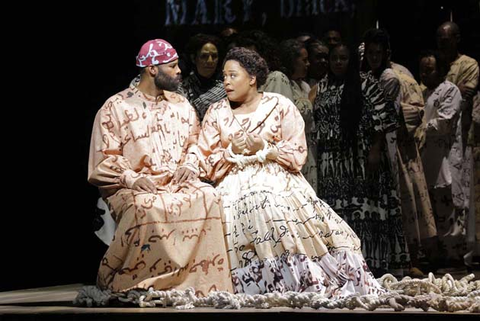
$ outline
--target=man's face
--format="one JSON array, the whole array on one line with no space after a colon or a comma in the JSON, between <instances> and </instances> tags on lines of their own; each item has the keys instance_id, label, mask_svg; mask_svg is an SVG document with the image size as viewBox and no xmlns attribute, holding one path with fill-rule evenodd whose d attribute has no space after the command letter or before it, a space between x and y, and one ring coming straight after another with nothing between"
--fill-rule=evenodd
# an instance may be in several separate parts
<instances>
[{"instance_id":1,"label":"man's face","mask_svg":"<svg viewBox=\"0 0 480 321\"><path fill-rule=\"evenodd\" d=\"M436 38L437 44L438 49L443 52L448 53L455 51L457 47L457 39L454 34L452 29L448 27L444 27L437 30Z\"/></svg>"},{"instance_id":2,"label":"man's face","mask_svg":"<svg viewBox=\"0 0 480 321\"><path fill-rule=\"evenodd\" d=\"M420 78L422 82L427 88L432 89L436 88L438 81L439 77L437 68L436 64L436 60L434 56L431 56L427 57L423 57L420 62Z\"/></svg>"},{"instance_id":3,"label":"man's face","mask_svg":"<svg viewBox=\"0 0 480 321\"><path fill-rule=\"evenodd\" d=\"M158 71L157 75L155 77L154 81L157 88L162 90L173 91L177 90L182 80L181 75L181 71L178 65L178 59L166 64L157 65L156 67Z\"/></svg>"},{"instance_id":4,"label":"man's face","mask_svg":"<svg viewBox=\"0 0 480 321\"><path fill-rule=\"evenodd\" d=\"M340 43L341 39L340 33L339 32L334 30L327 31L325 39L327 43L330 47L331 48L339 43Z\"/></svg>"},{"instance_id":5,"label":"man's face","mask_svg":"<svg viewBox=\"0 0 480 321\"><path fill-rule=\"evenodd\" d=\"M310 53L308 57L310 64L310 66L308 71L310 76L315 79L319 79L324 76L328 69L328 57L329 51L328 47L320 45L315 45L311 50L311 56Z\"/></svg>"}]
</instances>

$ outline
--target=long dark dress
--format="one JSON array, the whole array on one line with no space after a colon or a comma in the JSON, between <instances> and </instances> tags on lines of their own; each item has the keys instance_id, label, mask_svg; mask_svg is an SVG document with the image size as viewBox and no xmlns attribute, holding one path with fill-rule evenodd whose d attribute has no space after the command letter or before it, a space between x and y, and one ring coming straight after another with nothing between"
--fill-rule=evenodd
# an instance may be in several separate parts
<instances>
[{"instance_id":1,"label":"long dark dress","mask_svg":"<svg viewBox=\"0 0 480 321\"><path fill-rule=\"evenodd\" d=\"M377 275L387 272L401 275L410 263L404 235L400 204L388 160L386 146L382 151L380 166L375 172L367 171L368 154L376 132L388 132L396 129L398 125L396 113L393 105L385 102L383 93L376 80L368 73L360 73L363 97L362 117L358 126L356 146L345 139L340 124L340 104L344 85L331 82L327 76L320 81L314 105L314 114L318 135L318 196L329 204L352 228L361 239L363 255L372 272Z\"/></svg>"}]
</instances>

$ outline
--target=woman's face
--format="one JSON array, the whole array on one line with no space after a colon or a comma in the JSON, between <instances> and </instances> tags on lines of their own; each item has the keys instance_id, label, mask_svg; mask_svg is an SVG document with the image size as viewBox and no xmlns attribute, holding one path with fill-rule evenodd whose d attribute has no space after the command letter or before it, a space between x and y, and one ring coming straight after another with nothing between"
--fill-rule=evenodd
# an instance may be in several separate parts
<instances>
[{"instance_id":1,"label":"woman's face","mask_svg":"<svg viewBox=\"0 0 480 321\"><path fill-rule=\"evenodd\" d=\"M332 52L329 58L329 62L332 73L338 78L342 78L346 75L348 67L350 57L348 49L342 45L332 49Z\"/></svg>"},{"instance_id":2,"label":"woman's face","mask_svg":"<svg viewBox=\"0 0 480 321\"><path fill-rule=\"evenodd\" d=\"M308 58L308 53L306 49L302 48L300 52L300 56L296 58L295 58L293 66L294 69L291 78L294 80L298 79L305 78L307 74L309 65L310 65Z\"/></svg>"},{"instance_id":3,"label":"woman's face","mask_svg":"<svg viewBox=\"0 0 480 321\"><path fill-rule=\"evenodd\" d=\"M247 98L250 91L255 84L255 77L249 75L247 71L242 67L238 61L233 60L229 60L224 64L223 74L224 78L223 82L226 93L229 100L235 102L242 102Z\"/></svg>"},{"instance_id":4,"label":"woman's face","mask_svg":"<svg viewBox=\"0 0 480 321\"><path fill-rule=\"evenodd\" d=\"M384 58L384 54L383 47L381 44L372 43L368 45L367 46L365 52L365 56L367 60L368 64L373 71L376 71L381 68L382 62Z\"/></svg>"},{"instance_id":5,"label":"woman's face","mask_svg":"<svg viewBox=\"0 0 480 321\"><path fill-rule=\"evenodd\" d=\"M210 78L215 72L218 62L218 51L216 46L212 43L208 43L203 45L199 52L198 51L195 59L195 63L197 70L198 74L206 78Z\"/></svg>"}]
</instances>

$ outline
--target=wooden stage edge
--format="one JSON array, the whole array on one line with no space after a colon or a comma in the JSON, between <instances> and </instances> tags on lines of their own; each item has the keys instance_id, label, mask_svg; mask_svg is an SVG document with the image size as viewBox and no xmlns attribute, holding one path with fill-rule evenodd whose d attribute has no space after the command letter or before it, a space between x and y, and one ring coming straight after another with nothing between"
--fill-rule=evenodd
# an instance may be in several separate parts
<instances>
[{"instance_id":1,"label":"wooden stage edge","mask_svg":"<svg viewBox=\"0 0 480 321\"><path fill-rule=\"evenodd\" d=\"M172 307L162 308L113 307L77 307L72 303L77 294L78 290L82 288L83 284L73 284L39 288L0 292L0 320L113 320L135 320L140 317L144 320L157 320L161 318L169 320L195 320L199 318L220 316L227 317L232 321L249 319L247 321L262 320L269 318L291 319L299 317L316 317L312 314L323 314L343 316L355 316L356 320L378 320L386 318L403 319L407 318L424 321L431 320L454 320L475 318L480 321L480 313L454 312L456 313L440 312L430 309L426 312L420 309L408 308L403 311L397 312L390 308L386 309L382 308L374 311L368 311L358 308L353 310L343 309L321 309L317 310L310 308L295 309L289 308L276 308L266 309L244 308L238 310L206 308L197 308L189 310L179 310Z\"/></svg>"}]
</instances>

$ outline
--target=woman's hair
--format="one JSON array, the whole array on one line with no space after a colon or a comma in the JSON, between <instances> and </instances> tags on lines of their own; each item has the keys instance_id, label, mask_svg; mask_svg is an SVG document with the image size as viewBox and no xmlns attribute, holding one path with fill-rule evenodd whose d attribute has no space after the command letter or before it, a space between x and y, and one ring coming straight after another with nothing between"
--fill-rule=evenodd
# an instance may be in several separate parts
<instances>
[{"instance_id":1,"label":"woman's hair","mask_svg":"<svg viewBox=\"0 0 480 321\"><path fill-rule=\"evenodd\" d=\"M221 39L218 37L214 35L205 34L201 33L198 33L190 38L185 48L185 50L187 54L196 56L197 54L205 44L210 43L211 43L216 46L218 51L220 52L222 48L221 47Z\"/></svg>"},{"instance_id":2,"label":"woman's hair","mask_svg":"<svg viewBox=\"0 0 480 321\"><path fill-rule=\"evenodd\" d=\"M307 39L304 43L308 53L310 55L314 48L315 48L318 46L322 46L328 48L328 46L326 43L319 39L313 38Z\"/></svg>"},{"instance_id":3,"label":"woman's hair","mask_svg":"<svg viewBox=\"0 0 480 321\"><path fill-rule=\"evenodd\" d=\"M187 62L189 70L197 70L194 62L189 59L193 56L195 60L195 58L204 45L208 43L212 43L217 49L219 62L223 61L223 56L224 52L222 40L218 37L214 35L206 34L202 33L198 33L191 37L186 45L185 49L185 53L187 56ZM220 63L217 66L216 72L218 72Z\"/></svg>"},{"instance_id":4,"label":"woman's hair","mask_svg":"<svg viewBox=\"0 0 480 321\"><path fill-rule=\"evenodd\" d=\"M296 58L300 57L301 53L301 49L305 48L304 43L298 40L294 39L288 39L280 43L280 56L281 66L279 70L285 74L290 79L294 72L294 62Z\"/></svg>"},{"instance_id":5,"label":"woman's hair","mask_svg":"<svg viewBox=\"0 0 480 321\"><path fill-rule=\"evenodd\" d=\"M366 58L366 54L368 45L373 44L378 44L382 46L383 53L383 57L381 65L378 71L380 73L387 68L389 68L388 53L390 50L390 41L389 36L386 30L373 28L366 31L363 37L364 43L365 52L363 57L361 69L363 71L367 71L371 69Z\"/></svg>"},{"instance_id":6,"label":"woman's hair","mask_svg":"<svg viewBox=\"0 0 480 321\"><path fill-rule=\"evenodd\" d=\"M241 47L235 47L229 50L225 58L224 65L226 61L231 60L235 60L246 70L249 75L256 77L257 87L262 86L266 81L269 70L266 62L256 51Z\"/></svg>"},{"instance_id":7,"label":"woman's hair","mask_svg":"<svg viewBox=\"0 0 480 321\"><path fill-rule=\"evenodd\" d=\"M357 53L356 51L344 43L342 42L332 47L329 53L329 58L336 49L343 46L349 51L349 60L345 77L344 78L344 87L341 99L340 108L340 125L343 130L346 139L356 141L356 133L362 116L363 104L363 98ZM335 78L330 68L329 73L329 79L333 80Z\"/></svg>"}]
</instances>

